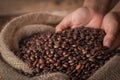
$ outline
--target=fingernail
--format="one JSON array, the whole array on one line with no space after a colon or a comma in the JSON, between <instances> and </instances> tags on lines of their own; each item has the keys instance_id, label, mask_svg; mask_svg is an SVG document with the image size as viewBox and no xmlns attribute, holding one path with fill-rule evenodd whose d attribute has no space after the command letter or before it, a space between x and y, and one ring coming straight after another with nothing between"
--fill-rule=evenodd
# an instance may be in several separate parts
<instances>
[{"instance_id":1,"label":"fingernail","mask_svg":"<svg viewBox=\"0 0 120 80\"><path fill-rule=\"evenodd\" d=\"M104 46L109 47L111 46L111 41L110 40L106 40L104 43Z\"/></svg>"}]
</instances>

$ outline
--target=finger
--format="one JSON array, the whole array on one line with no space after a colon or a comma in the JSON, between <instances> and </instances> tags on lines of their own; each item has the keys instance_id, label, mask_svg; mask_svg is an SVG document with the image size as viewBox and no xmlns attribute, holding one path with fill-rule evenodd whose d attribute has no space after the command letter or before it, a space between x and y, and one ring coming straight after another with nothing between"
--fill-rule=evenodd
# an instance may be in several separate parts
<instances>
[{"instance_id":1,"label":"finger","mask_svg":"<svg viewBox=\"0 0 120 80\"><path fill-rule=\"evenodd\" d=\"M89 9L84 7L85 8L80 8L73 13L72 12L71 20L72 24L71 28L75 28L79 27L84 26L89 23L89 22L92 18L91 15L92 17L90 10Z\"/></svg>"},{"instance_id":2,"label":"finger","mask_svg":"<svg viewBox=\"0 0 120 80\"><path fill-rule=\"evenodd\" d=\"M114 42L117 37L119 30L118 24L119 26L119 24L117 19L115 15L111 14L109 15L108 15L104 18L103 22L102 27L105 31L106 33L106 35L103 42L103 45L107 47L111 47L112 46Z\"/></svg>"},{"instance_id":3,"label":"finger","mask_svg":"<svg viewBox=\"0 0 120 80\"><path fill-rule=\"evenodd\" d=\"M59 32L69 27L71 22L70 20L70 16L65 17L62 21L62 22L59 23L56 27L55 31L58 32Z\"/></svg>"}]
</instances>

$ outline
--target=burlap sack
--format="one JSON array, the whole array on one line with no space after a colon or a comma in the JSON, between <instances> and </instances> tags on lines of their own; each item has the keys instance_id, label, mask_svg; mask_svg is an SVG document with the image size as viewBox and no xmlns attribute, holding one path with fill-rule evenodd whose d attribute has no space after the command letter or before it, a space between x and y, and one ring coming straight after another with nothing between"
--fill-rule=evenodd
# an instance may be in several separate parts
<instances>
[{"instance_id":1,"label":"burlap sack","mask_svg":"<svg viewBox=\"0 0 120 80\"><path fill-rule=\"evenodd\" d=\"M16 56L14 52L18 50L19 50L18 46L19 41L23 38L37 32L41 32L42 33L48 31L54 31L54 29L53 27L57 25L63 18L63 17L55 15L52 15L48 13L30 13L16 18L11 21L7 24L5 26L2 30L0 34L0 50L1 54L0 63L0 80L35 80L67 80L68 78L68 76L62 73L56 72L58 73L51 73L43 74L39 76L31 78L29 78L15 71L17 70L14 69L25 71L23 72L31 73L31 71L27 65L21 60ZM115 56L106 64L101 68L92 76L87 80L120 80L120 67L119 62L120 58L119 56Z\"/></svg>"},{"instance_id":2,"label":"burlap sack","mask_svg":"<svg viewBox=\"0 0 120 80\"><path fill-rule=\"evenodd\" d=\"M57 25L56 24L61 21L62 17L57 16L48 14L49 13L43 14L45 13L29 13L31 14L24 15L16 18L11 21L7 24L6 25L1 32L0 37L0 50L1 54L0 65L0 74L1 80L32 80L46 80L50 79L51 80L51 75L52 77L52 79L61 80L66 80L67 78L67 76L63 74L59 73L57 73L45 74L38 77L31 78L27 78L27 77L20 74L15 71L14 69L21 70L28 73L31 73L31 71L27 65L17 57L13 51L17 51L18 49L18 42L23 38L37 32L44 32L50 30L48 31L52 31L55 29L51 26ZM64 76L62 77L64 78L59 78L59 76L58 75Z\"/></svg>"}]
</instances>

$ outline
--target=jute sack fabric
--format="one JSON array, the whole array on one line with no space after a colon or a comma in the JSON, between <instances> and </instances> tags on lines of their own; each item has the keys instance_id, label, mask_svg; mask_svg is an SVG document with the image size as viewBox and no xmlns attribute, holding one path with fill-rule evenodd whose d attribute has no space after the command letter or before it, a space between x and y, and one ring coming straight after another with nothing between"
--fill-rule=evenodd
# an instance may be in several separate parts
<instances>
[{"instance_id":1,"label":"jute sack fabric","mask_svg":"<svg viewBox=\"0 0 120 80\"><path fill-rule=\"evenodd\" d=\"M42 32L50 31L54 31L53 25L54 26L56 26L63 18L62 16L54 15L47 13L32 13L24 15L17 17L12 20L7 24L5 26L2 30L0 34L0 50L1 54L0 63L0 75L1 79L0 80L68 80L68 76L62 73L56 72L58 73L51 73L43 74L39 76L31 78L29 78L17 72L16 70L21 70L28 73L31 73L31 69L21 60L16 56L14 52L15 52L20 49L18 48L19 44L18 44L21 39L31 35L34 33L39 32L44 33ZM87 80L120 80L120 65L119 63L120 57L116 55L115 57L111 58L111 60L109 61L92 76Z\"/></svg>"},{"instance_id":2,"label":"jute sack fabric","mask_svg":"<svg viewBox=\"0 0 120 80\"><path fill-rule=\"evenodd\" d=\"M60 16L52 15L48 13L29 13L31 14L22 15L24 16L17 17L11 21L7 24L5 25L0 34L0 50L1 54L0 65L0 75L1 79L0 80L46 80L50 79L51 80L51 75L53 80L66 80L67 78L67 76L63 74L59 73L52 73L44 74L38 77L30 78L27 77L15 71L17 70L21 70L28 73L31 73L31 71L27 65L21 60L16 56L14 52L18 50L19 50L18 45L19 41L23 38L29 36L34 33L39 32L54 31L54 28L51 26L58 24L62 19L62 17ZM63 77L59 78L58 74L64 77L62 78Z\"/></svg>"}]
</instances>

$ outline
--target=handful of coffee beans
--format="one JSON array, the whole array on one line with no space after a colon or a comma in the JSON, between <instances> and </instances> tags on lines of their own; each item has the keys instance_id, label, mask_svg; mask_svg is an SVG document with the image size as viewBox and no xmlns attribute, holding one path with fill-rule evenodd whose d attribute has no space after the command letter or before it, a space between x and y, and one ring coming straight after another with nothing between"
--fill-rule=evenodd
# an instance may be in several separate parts
<instances>
[{"instance_id":1,"label":"handful of coffee beans","mask_svg":"<svg viewBox=\"0 0 120 80\"><path fill-rule=\"evenodd\" d=\"M20 57L24 62L28 64L32 71L32 74L33 76L38 75L43 73L54 72L61 72L67 74L70 78L70 80L84 80L88 79L91 75L95 73L96 70L105 64L105 62L111 58L115 53L114 51L112 52L107 52L108 50L108 48L104 47L103 44L103 39L105 35L105 33L104 31L100 29L96 29L84 27L81 28L69 29L67 29L58 33L53 32L39 33L34 34L22 40L21 41L19 44L20 51L16 55Z\"/></svg>"}]
</instances>

